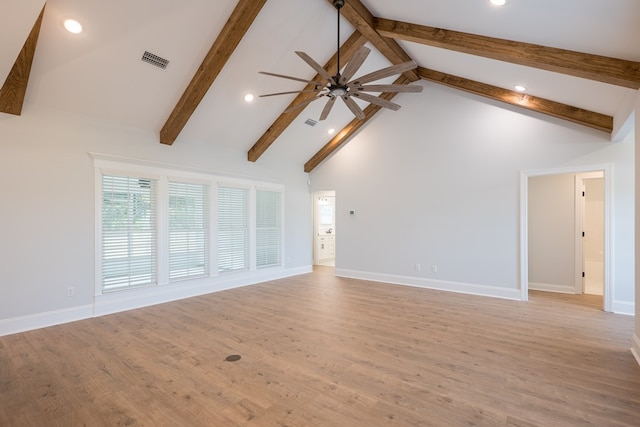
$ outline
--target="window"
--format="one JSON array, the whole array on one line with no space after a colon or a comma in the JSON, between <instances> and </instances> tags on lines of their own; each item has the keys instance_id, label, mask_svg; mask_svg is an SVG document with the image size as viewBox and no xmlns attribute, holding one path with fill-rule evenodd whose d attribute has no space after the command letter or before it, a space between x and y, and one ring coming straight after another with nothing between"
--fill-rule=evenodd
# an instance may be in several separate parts
<instances>
[{"instance_id":1,"label":"window","mask_svg":"<svg viewBox=\"0 0 640 427\"><path fill-rule=\"evenodd\" d=\"M223 177L187 168L168 168L153 162L141 162L93 153L94 158L96 199L95 296L127 289L137 289L140 295L155 292L154 287L171 286L182 287L186 293L214 285L218 277L231 272L242 283L242 276L258 269L283 269L283 215L284 186L239 178ZM228 274L222 281L228 280Z\"/></svg>"},{"instance_id":2,"label":"window","mask_svg":"<svg viewBox=\"0 0 640 427\"><path fill-rule=\"evenodd\" d=\"M172 281L207 276L209 271L209 255L208 186L200 184L195 184L180 182L169 182L169 280Z\"/></svg>"},{"instance_id":3,"label":"window","mask_svg":"<svg viewBox=\"0 0 640 427\"><path fill-rule=\"evenodd\" d=\"M276 191L256 190L256 264L258 268L271 266L280 265L281 261L281 193Z\"/></svg>"},{"instance_id":4,"label":"window","mask_svg":"<svg viewBox=\"0 0 640 427\"><path fill-rule=\"evenodd\" d=\"M155 195L156 181L149 179L134 177L102 175L102 287L104 291L147 285L156 283L156 210Z\"/></svg>"},{"instance_id":5,"label":"window","mask_svg":"<svg viewBox=\"0 0 640 427\"><path fill-rule=\"evenodd\" d=\"M248 198L249 192L247 188L224 187L220 186L218 190L218 272L226 272L248 269Z\"/></svg>"}]
</instances>

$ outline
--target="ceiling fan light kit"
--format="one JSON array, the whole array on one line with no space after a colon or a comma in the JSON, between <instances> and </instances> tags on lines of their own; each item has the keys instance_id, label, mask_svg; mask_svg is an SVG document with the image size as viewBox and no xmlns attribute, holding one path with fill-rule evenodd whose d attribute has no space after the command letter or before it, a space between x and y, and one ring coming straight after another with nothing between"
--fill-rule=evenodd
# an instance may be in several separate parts
<instances>
[{"instance_id":1,"label":"ceiling fan light kit","mask_svg":"<svg viewBox=\"0 0 640 427\"><path fill-rule=\"evenodd\" d=\"M310 90L291 91L259 95L263 97L296 93L314 93L318 95L294 105L285 111L289 112L304 107L314 101L327 96L328 100L318 120L325 120L328 116L337 98L341 98L350 111L361 121L365 118L364 112L352 98L357 98L375 105L397 111L400 105L365 92L422 92L422 86L415 86L400 84L383 84L365 85L371 82L405 72L416 68L418 66L412 61L406 62L386 67L351 80L366 59L370 52L369 48L362 46L353 54L341 74L340 51L340 9L345 5L345 0L334 0L333 5L337 11L337 65L336 74L332 76L318 63L307 54L300 51L294 52L317 72L323 81L317 81L273 73L260 71L261 74L303 82L315 87Z\"/></svg>"}]
</instances>

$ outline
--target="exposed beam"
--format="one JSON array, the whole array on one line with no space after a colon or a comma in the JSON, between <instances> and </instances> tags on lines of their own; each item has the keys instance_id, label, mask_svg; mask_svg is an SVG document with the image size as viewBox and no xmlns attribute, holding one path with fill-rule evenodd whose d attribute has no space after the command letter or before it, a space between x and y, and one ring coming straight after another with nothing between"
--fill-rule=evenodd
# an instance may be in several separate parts
<instances>
[{"instance_id":1,"label":"exposed beam","mask_svg":"<svg viewBox=\"0 0 640 427\"><path fill-rule=\"evenodd\" d=\"M240 0L200 66L160 132L160 143L171 145L176 139L203 98L250 27L267 0Z\"/></svg>"},{"instance_id":2,"label":"exposed beam","mask_svg":"<svg viewBox=\"0 0 640 427\"><path fill-rule=\"evenodd\" d=\"M364 35L373 46L394 65L403 62L411 61L412 59L402 48L396 41L391 38L382 37L375 29L376 18L371 13L359 0L347 0L341 10L341 15L347 19L355 28L359 32ZM403 73L411 82L420 80L414 70ZM328 0L329 3L333 5L333 0Z\"/></svg>"},{"instance_id":3,"label":"exposed beam","mask_svg":"<svg viewBox=\"0 0 640 427\"><path fill-rule=\"evenodd\" d=\"M631 61L520 42L483 36L379 18L375 18L375 30L383 36L442 48L499 60L602 82L634 89L640 89L640 63Z\"/></svg>"},{"instance_id":4,"label":"exposed beam","mask_svg":"<svg viewBox=\"0 0 640 427\"><path fill-rule=\"evenodd\" d=\"M379 111L382 107L371 104L364 109L365 118L362 120L355 118L334 137L309 160L304 164L304 171L308 173L314 169L323 161L343 145ZM411 82L406 76L402 75L393 84L406 84ZM390 100L396 96L397 92L390 93L388 92L380 95L380 98Z\"/></svg>"},{"instance_id":5,"label":"exposed beam","mask_svg":"<svg viewBox=\"0 0 640 427\"><path fill-rule=\"evenodd\" d=\"M33 27L3 85L0 89L0 112L16 115L21 115L33 61L37 45L39 34L46 5L42 9Z\"/></svg>"},{"instance_id":6,"label":"exposed beam","mask_svg":"<svg viewBox=\"0 0 640 427\"><path fill-rule=\"evenodd\" d=\"M486 84L424 68L418 66L417 73L422 79L434 82L478 95L496 100L569 121L610 133L613 129L613 117L552 101Z\"/></svg>"},{"instance_id":7,"label":"exposed beam","mask_svg":"<svg viewBox=\"0 0 640 427\"><path fill-rule=\"evenodd\" d=\"M299 108L289 112L283 112L252 147L248 152L248 161L255 162L302 112L304 109ZM366 43L367 39L356 30L340 48L341 54L345 58L350 58L354 52ZM289 105L285 110L293 106L317 96L315 93L300 93ZM337 65L337 54L333 54L335 55L325 64L324 69L333 74ZM308 84L303 90L311 90L315 88L315 85ZM311 80L313 81L322 80L322 77L317 74Z\"/></svg>"}]
</instances>

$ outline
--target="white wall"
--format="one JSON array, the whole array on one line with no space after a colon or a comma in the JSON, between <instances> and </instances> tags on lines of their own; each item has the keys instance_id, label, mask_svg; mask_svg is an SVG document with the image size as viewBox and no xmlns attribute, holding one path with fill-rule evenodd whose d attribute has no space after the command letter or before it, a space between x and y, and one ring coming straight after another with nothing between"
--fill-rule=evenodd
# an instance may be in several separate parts
<instances>
[{"instance_id":1,"label":"white wall","mask_svg":"<svg viewBox=\"0 0 640 427\"><path fill-rule=\"evenodd\" d=\"M198 168L215 174L256 179L285 185L285 269L278 273L283 276L308 271L311 265L311 201L305 173L300 164L289 162L271 164L267 161L252 164L246 161L246 142L238 142L238 149L231 149L228 140L223 148L197 141L177 141L172 147L159 144L157 135L139 130L113 127L90 119L44 109L26 109L20 117L0 115L0 140L2 144L0 163L1 236L0 253L0 334L87 316L92 313L94 294L95 205L93 160L89 152L141 159L182 167ZM237 285L256 281L255 277L239 275L233 282ZM75 295L69 298L65 292L68 286L75 286Z\"/></svg>"},{"instance_id":2,"label":"white wall","mask_svg":"<svg viewBox=\"0 0 640 427\"><path fill-rule=\"evenodd\" d=\"M332 189L336 191L338 228L336 269L337 274L519 299L519 272L520 172L524 171L612 163L614 176L613 261L615 288L614 299L626 303L633 311L634 291L633 231L634 175L634 140L630 136L620 142L610 143L608 135L551 118L527 112L437 85L425 84L425 92L420 96L401 94L396 99L404 107L398 112L384 111L344 147L311 174L312 189ZM358 212L353 218L347 214L352 208Z\"/></svg>"},{"instance_id":3,"label":"white wall","mask_svg":"<svg viewBox=\"0 0 640 427\"><path fill-rule=\"evenodd\" d=\"M530 177L528 183L528 235L529 289L552 290L573 293L575 288L575 274L574 270L575 258L575 174L560 174L534 177Z\"/></svg>"}]
</instances>

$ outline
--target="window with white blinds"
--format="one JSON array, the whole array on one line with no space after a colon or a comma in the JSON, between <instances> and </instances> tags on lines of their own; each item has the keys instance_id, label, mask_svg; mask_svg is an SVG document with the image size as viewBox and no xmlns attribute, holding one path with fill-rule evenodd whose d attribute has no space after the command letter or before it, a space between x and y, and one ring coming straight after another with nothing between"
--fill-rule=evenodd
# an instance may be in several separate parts
<instances>
[{"instance_id":1,"label":"window with white blinds","mask_svg":"<svg viewBox=\"0 0 640 427\"><path fill-rule=\"evenodd\" d=\"M249 238L248 227L248 204L249 190L245 188L227 187L220 186L218 192L218 272L227 272L248 269Z\"/></svg>"},{"instance_id":2,"label":"window with white blinds","mask_svg":"<svg viewBox=\"0 0 640 427\"><path fill-rule=\"evenodd\" d=\"M170 181L169 186L169 280L174 281L207 276L209 272L209 246L208 185Z\"/></svg>"},{"instance_id":3,"label":"window with white blinds","mask_svg":"<svg viewBox=\"0 0 640 427\"><path fill-rule=\"evenodd\" d=\"M136 177L102 175L102 237L101 241L102 287L103 291L109 291L156 283L156 180Z\"/></svg>"},{"instance_id":4,"label":"window with white blinds","mask_svg":"<svg viewBox=\"0 0 640 427\"><path fill-rule=\"evenodd\" d=\"M256 190L256 264L257 268L280 265L281 261L281 193L276 191Z\"/></svg>"}]
</instances>

